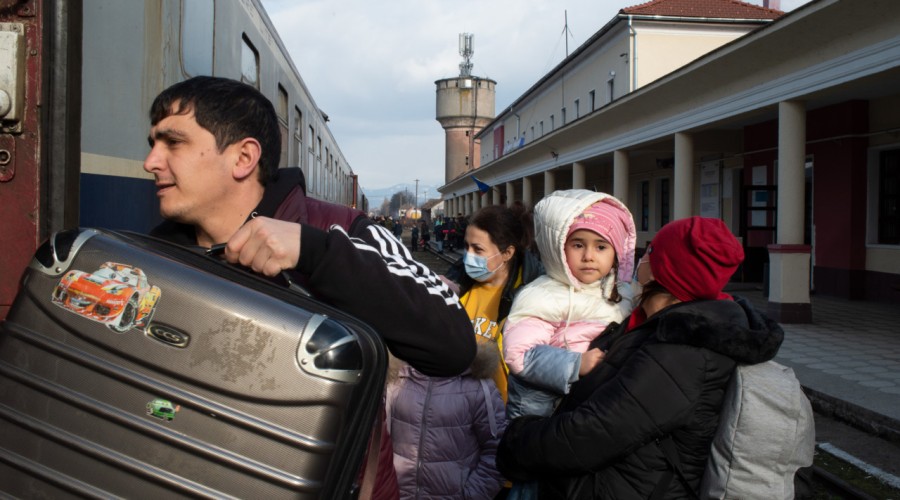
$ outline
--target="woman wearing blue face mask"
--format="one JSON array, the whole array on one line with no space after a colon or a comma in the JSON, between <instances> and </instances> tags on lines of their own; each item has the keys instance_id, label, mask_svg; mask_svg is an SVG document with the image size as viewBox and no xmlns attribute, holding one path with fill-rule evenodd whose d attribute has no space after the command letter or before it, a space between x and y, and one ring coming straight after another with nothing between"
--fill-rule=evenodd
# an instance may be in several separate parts
<instances>
[{"instance_id":1,"label":"woman wearing blue face mask","mask_svg":"<svg viewBox=\"0 0 900 500\"><path fill-rule=\"evenodd\" d=\"M496 205L482 208L471 217L465 232L465 254L446 275L458 283L460 299L472 322L476 339L480 342L487 342L500 353L502 352L502 327L511 307L514 296L520 288L543 273L543 268L535 253L530 249L533 241L533 222L531 215L520 202L510 207ZM507 394L507 370L505 364L500 362L493 378L504 400Z\"/></svg>"}]
</instances>

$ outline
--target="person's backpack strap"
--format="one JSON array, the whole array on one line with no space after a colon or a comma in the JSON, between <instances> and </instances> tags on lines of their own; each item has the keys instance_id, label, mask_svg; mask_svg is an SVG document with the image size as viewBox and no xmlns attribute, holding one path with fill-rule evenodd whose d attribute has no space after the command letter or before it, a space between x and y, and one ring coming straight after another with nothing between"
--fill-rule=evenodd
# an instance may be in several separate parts
<instances>
[{"instance_id":1,"label":"person's backpack strap","mask_svg":"<svg viewBox=\"0 0 900 500\"><path fill-rule=\"evenodd\" d=\"M481 379L480 381L485 400L485 405L492 437L496 438L498 434L498 427L495 418L493 403L489 386L486 384L490 383L486 379Z\"/></svg>"},{"instance_id":2,"label":"person's backpack strap","mask_svg":"<svg viewBox=\"0 0 900 500\"><path fill-rule=\"evenodd\" d=\"M700 500L697 494L692 488L684 475L678 453L671 435L669 435L664 438L657 441L657 445L661 450L669 466L669 470L664 474L662 478L656 485L653 492L650 497L651 500L662 500L667 492L672 480L675 475L677 475L683 486L693 499Z\"/></svg>"}]
</instances>

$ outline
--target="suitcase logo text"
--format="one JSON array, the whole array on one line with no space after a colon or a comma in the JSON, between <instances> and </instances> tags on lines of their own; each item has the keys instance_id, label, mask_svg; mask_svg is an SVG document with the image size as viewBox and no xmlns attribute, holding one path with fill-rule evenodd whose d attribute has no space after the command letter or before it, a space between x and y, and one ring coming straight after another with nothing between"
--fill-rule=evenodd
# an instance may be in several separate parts
<instances>
[{"instance_id":1,"label":"suitcase logo text","mask_svg":"<svg viewBox=\"0 0 900 500\"><path fill-rule=\"evenodd\" d=\"M154 324L146 329L146 335L163 343L176 347L183 348L189 344L190 337L186 334L165 326L157 324Z\"/></svg>"}]
</instances>

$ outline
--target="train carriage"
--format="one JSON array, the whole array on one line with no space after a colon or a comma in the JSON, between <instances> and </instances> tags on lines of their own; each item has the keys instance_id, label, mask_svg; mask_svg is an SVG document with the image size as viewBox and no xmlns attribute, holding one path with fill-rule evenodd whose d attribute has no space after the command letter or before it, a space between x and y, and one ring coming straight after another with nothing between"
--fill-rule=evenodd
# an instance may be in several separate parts
<instances>
[{"instance_id":1,"label":"train carriage","mask_svg":"<svg viewBox=\"0 0 900 500\"><path fill-rule=\"evenodd\" d=\"M313 197L367 210L357 179L327 125L328 116L318 108L259 1L170 0L122 1L112 0L88 0L83 3L82 82L79 225L145 231L160 221L152 177L141 169L147 150L148 110L153 98L169 85L192 76L213 75L239 79L260 89L274 104L281 124L282 144L280 166L301 166L306 176L308 193Z\"/></svg>"}]
</instances>

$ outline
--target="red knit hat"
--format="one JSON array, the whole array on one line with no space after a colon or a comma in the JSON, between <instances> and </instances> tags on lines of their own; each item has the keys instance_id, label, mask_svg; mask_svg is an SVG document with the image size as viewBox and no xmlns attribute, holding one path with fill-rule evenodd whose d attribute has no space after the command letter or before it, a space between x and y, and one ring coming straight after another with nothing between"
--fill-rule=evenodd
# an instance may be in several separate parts
<instances>
[{"instance_id":1,"label":"red knit hat","mask_svg":"<svg viewBox=\"0 0 900 500\"><path fill-rule=\"evenodd\" d=\"M730 297L721 291L744 258L744 253L741 245L723 222L719 219L694 216L669 222L656 234L650 245L649 261L654 279L681 301L689 301L703 299L720 299Z\"/></svg>"}]
</instances>

